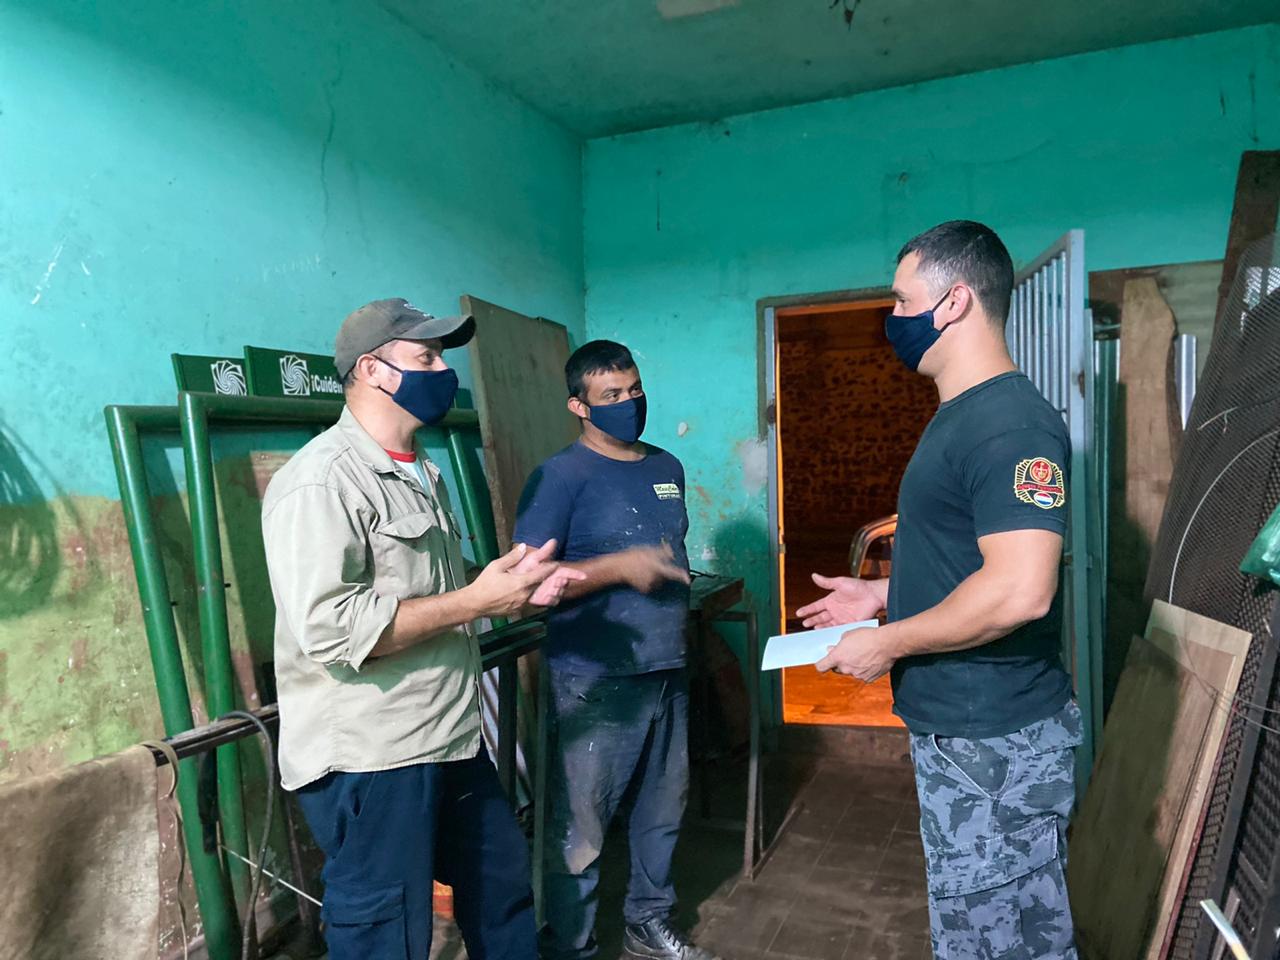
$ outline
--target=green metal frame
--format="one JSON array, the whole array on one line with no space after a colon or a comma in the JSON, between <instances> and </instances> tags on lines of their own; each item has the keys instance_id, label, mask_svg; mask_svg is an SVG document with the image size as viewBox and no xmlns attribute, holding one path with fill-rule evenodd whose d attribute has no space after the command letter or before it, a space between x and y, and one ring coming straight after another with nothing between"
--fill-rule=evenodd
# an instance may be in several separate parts
<instances>
[{"instance_id":1,"label":"green metal frame","mask_svg":"<svg viewBox=\"0 0 1280 960\"><path fill-rule=\"evenodd\" d=\"M341 403L223 396L182 391L179 395L179 412L190 514L207 711L210 717L219 717L238 707L226 602L226 593L209 427L214 420L240 425L302 426L335 423L342 410ZM239 857L251 857L244 804L243 785L238 743L229 743L216 751L219 817L224 844L236 855L227 864L237 903L247 910L251 878L249 868Z\"/></svg>"},{"instance_id":2,"label":"green metal frame","mask_svg":"<svg viewBox=\"0 0 1280 960\"><path fill-rule=\"evenodd\" d=\"M215 718L236 707L236 681L231 653L210 433L211 423L235 426L328 426L340 416L344 404L334 401L247 397L181 392L178 407L108 406L105 411L132 553L166 736L173 736L193 728L194 722L168 584L150 509L150 493L141 451L142 433L179 432L182 437L192 529L207 712ZM204 850L197 801L197 778L193 760L184 760L179 795L184 815L184 833L211 960L233 960L238 955L239 939L236 904L247 909L249 873L235 857L226 862ZM465 458L464 429L479 429L476 411L454 409L439 426L444 428L477 558L486 563L496 552L496 534L489 530ZM249 855L238 745L233 742L219 747L216 762L222 840L229 849L244 856ZM498 660L499 672L515 676L515 664L504 657ZM514 769L514 739L508 737L500 754L513 754L508 769ZM506 636L504 630L486 637Z\"/></svg>"},{"instance_id":3,"label":"green metal frame","mask_svg":"<svg viewBox=\"0 0 1280 960\"><path fill-rule=\"evenodd\" d=\"M500 782L513 804L517 803L517 773L516 750L519 708L527 709L519 681L519 669L515 659L498 664L498 695L499 699L497 768ZM460 500L465 520L472 535L474 556L477 564L483 568L498 557L497 531L488 520L477 489L470 481L471 475L467 467L467 450L461 430L447 430L447 443L451 460L458 483ZM493 626L499 630L506 625L505 618L493 618ZM501 710L502 704L518 704L517 709Z\"/></svg>"},{"instance_id":4,"label":"green metal frame","mask_svg":"<svg viewBox=\"0 0 1280 960\"><path fill-rule=\"evenodd\" d=\"M108 406L105 413L142 608L144 622L165 734L172 738L195 726L166 573L150 507L150 495L141 448L142 433L180 433L177 407L143 406ZM234 901L219 856L204 849L199 811L197 762L194 758L181 760L177 792L183 816L183 834L203 923L207 947L211 960L233 960L238 956L240 937Z\"/></svg>"}]
</instances>

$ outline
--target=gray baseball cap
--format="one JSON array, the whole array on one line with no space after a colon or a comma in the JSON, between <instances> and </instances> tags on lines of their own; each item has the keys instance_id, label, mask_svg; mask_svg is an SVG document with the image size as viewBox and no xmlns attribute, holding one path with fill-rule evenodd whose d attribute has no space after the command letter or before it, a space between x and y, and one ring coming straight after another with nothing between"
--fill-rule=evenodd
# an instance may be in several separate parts
<instances>
[{"instance_id":1,"label":"gray baseball cap","mask_svg":"<svg viewBox=\"0 0 1280 960\"><path fill-rule=\"evenodd\" d=\"M445 349L465 346L475 334L475 319L470 315L439 318L426 314L401 297L374 301L355 310L344 321L337 335L335 346L335 363L339 377L346 377L359 357L393 340L417 340L440 339Z\"/></svg>"}]
</instances>

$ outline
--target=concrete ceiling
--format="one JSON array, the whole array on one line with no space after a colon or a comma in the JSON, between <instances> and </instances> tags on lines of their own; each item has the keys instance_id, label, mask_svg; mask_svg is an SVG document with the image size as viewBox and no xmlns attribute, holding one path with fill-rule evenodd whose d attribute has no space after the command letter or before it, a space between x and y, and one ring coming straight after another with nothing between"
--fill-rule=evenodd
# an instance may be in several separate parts
<instances>
[{"instance_id":1,"label":"concrete ceiling","mask_svg":"<svg viewBox=\"0 0 1280 960\"><path fill-rule=\"evenodd\" d=\"M1277 0L833 0L680 0L378 0L386 9L469 65L579 134L592 137L684 122L704 120L1118 46L1226 29L1279 19Z\"/></svg>"}]
</instances>

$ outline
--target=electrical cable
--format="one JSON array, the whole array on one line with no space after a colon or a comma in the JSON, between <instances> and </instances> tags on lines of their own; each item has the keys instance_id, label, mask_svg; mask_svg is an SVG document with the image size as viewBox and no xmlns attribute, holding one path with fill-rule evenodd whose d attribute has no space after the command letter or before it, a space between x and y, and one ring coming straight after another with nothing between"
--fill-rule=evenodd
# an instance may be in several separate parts
<instances>
[{"instance_id":1,"label":"electrical cable","mask_svg":"<svg viewBox=\"0 0 1280 960\"><path fill-rule=\"evenodd\" d=\"M268 770L268 784L265 813L261 840L258 850L257 863L252 866L252 876L249 895L242 924L242 939L241 960L252 960L254 923L257 901L261 887L265 859L269 843L276 793L276 767L273 742L269 730L260 718L248 711L232 710L218 719L239 718L252 723L263 737L265 758ZM232 853L240 859L247 859Z\"/></svg>"},{"instance_id":2,"label":"electrical cable","mask_svg":"<svg viewBox=\"0 0 1280 960\"><path fill-rule=\"evenodd\" d=\"M276 883L319 907L323 907L323 903L319 900L253 861L232 850L224 845L219 844L220 849L254 869L260 869L263 874Z\"/></svg>"}]
</instances>

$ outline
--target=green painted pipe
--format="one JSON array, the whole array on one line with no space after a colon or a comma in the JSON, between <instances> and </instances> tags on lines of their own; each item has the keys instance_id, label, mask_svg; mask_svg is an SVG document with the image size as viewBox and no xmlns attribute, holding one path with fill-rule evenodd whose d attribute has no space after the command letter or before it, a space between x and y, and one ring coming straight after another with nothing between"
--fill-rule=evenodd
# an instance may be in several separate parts
<instances>
[{"instance_id":1,"label":"green painted pipe","mask_svg":"<svg viewBox=\"0 0 1280 960\"><path fill-rule=\"evenodd\" d=\"M495 759L501 783L513 805L517 805L516 762L519 716L531 717L529 700L520 681L518 664L513 661L501 663L498 667L499 714L498 719L498 755ZM465 438L461 429L452 428L445 431L451 461L458 484L461 504L468 528L471 533L475 558L479 566L485 566L500 555L496 530L482 506L481 495L469 466ZM505 618L493 618L492 625L500 628L506 624Z\"/></svg>"},{"instance_id":2,"label":"green painted pipe","mask_svg":"<svg viewBox=\"0 0 1280 960\"><path fill-rule=\"evenodd\" d=\"M177 408L112 406L104 410L133 560L158 697L166 736L173 736L195 727L164 564L154 527L140 439L141 432L179 431ZM239 936L235 907L217 855L205 852L198 807L198 778L195 758L181 761L177 791L182 812L185 845L204 928L207 949L211 960L234 960L238 956Z\"/></svg>"},{"instance_id":3,"label":"green painted pipe","mask_svg":"<svg viewBox=\"0 0 1280 960\"><path fill-rule=\"evenodd\" d=\"M207 407L200 402L200 394L180 393L179 414L183 440L204 673L206 708L211 720L237 708L234 669L230 647L223 566L214 485L214 477ZM239 910L249 915L255 906L248 902L251 880L247 865L240 859L250 857L238 744L233 742L217 748L216 759L219 817L224 845L235 855L226 862Z\"/></svg>"},{"instance_id":4,"label":"green painted pipe","mask_svg":"<svg viewBox=\"0 0 1280 960\"><path fill-rule=\"evenodd\" d=\"M486 521L477 489L473 482L468 464L465 434L461 429L451 428L445 430L448 449L454 473L458 481L461 506L473 543L473 549L477 565L484 567L497 558L498 554L496 531ZM470 413L475 416L475 411L463 411L455 410L450 413Z\"/></svg>"}]
</instances>

